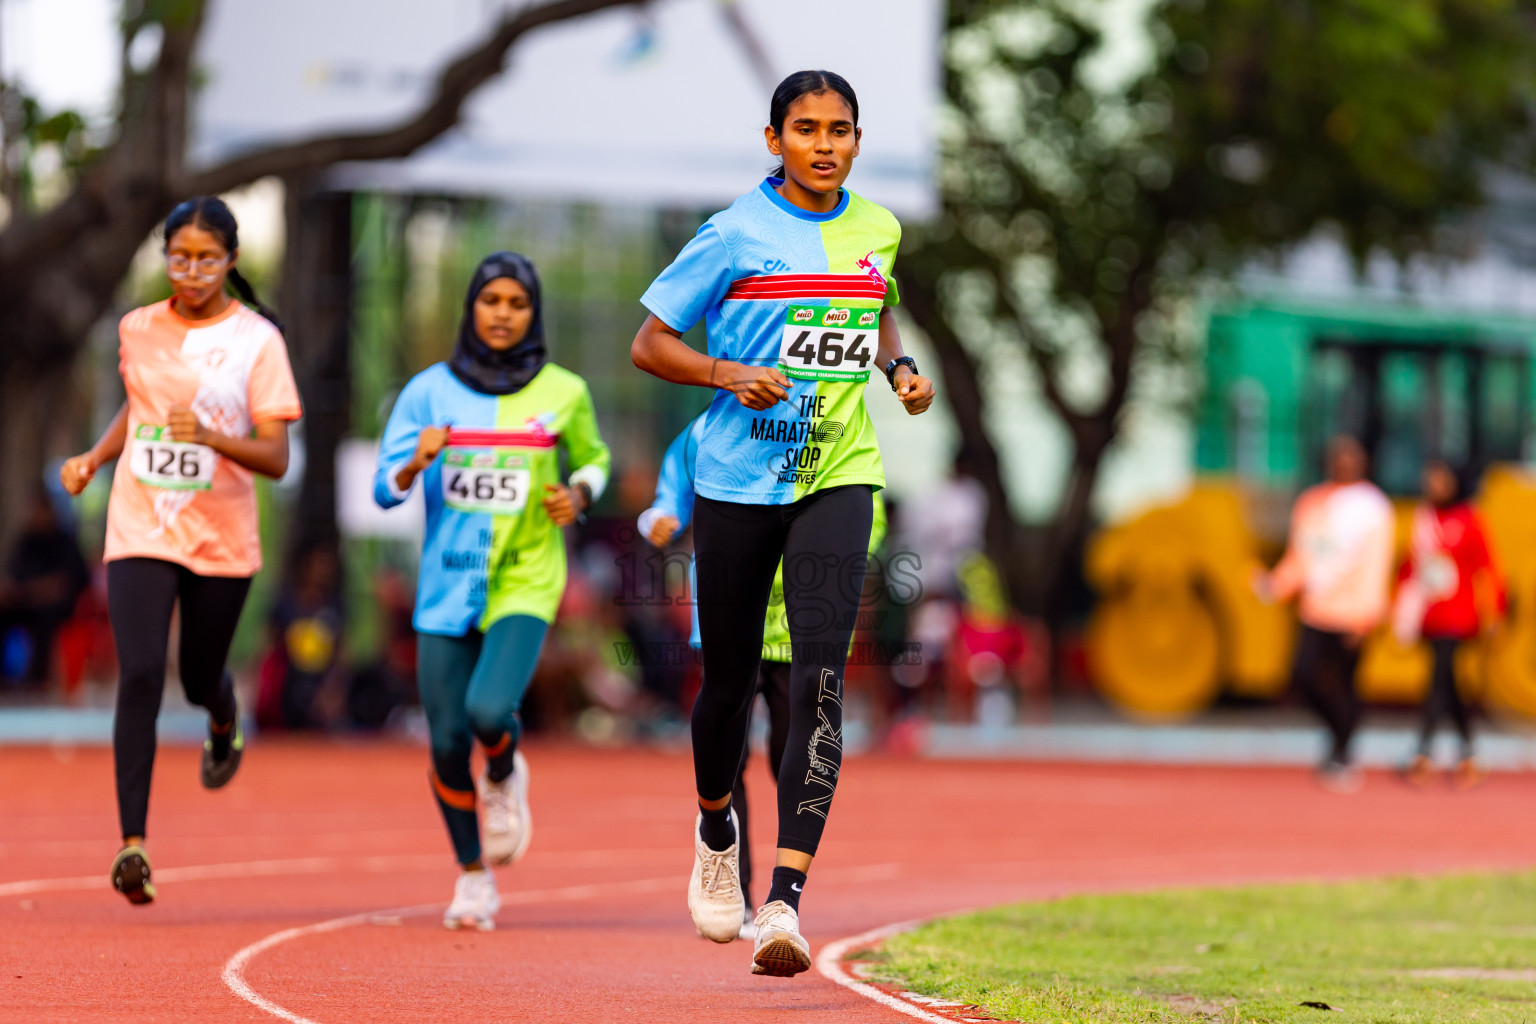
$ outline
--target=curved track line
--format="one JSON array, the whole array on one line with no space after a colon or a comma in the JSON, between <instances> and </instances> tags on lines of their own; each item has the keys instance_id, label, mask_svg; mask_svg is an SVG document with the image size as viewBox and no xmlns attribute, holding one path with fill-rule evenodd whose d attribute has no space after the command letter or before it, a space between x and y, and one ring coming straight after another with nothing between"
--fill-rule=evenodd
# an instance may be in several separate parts
<instances>
[{"instance_id":1,"label":"curved track line","mask_svg":"<svg viewBox=\"0 0 1536 1024\"><path fill-rule=\"evenodd\" d=\"M227 961L221 974L222 980L235 995L268 1013L294 1024L322 1024L287 1009L255 991L245 979L242 973L253 958L270 949L297 938L335 931L381 919L400 918L438 911L444 906L438 902L388 910L370 911L287 929L270 935L239 950ZM653 892L678 885L677 875L616 883L601 883L508 893L501 893L503 906L543 902L573 901L620 894Z\"/></svg>"},{"instance_id":2,"label":"curved track line","mask_svg":"<svg viewBox=\"0 0 1536 1024\"><path fill-rule=\"evenodd\" d=\"M816 959L817 970L826 978L858 994L906 1015L935 1024L955 1024L954 1018L936 1015L895 997L853 977L843 969L841 960L849 951L860 946L876 943L910 930L925 922L921 920L911 920L885 926L827 944L819 952Z\"/></svg>"},{"instance_id":3,"label":"curved track line","mask_svg":"<svg viewBox=\"0 0 1536 1024\"><path fill-rule=\"evenodd\" d=\"M159 869L153 873L156 883L200 880L304 874L321 874L357 871L365 873L391 873L403 870L425 870L442 867L443 859L438 853L400 856L336 857L315 857L182 866ZM95 875L25 880L0 884L0 898L39 892L102 889L110 888L109 878L104 873Z\"/></svg>"}]
</instances>

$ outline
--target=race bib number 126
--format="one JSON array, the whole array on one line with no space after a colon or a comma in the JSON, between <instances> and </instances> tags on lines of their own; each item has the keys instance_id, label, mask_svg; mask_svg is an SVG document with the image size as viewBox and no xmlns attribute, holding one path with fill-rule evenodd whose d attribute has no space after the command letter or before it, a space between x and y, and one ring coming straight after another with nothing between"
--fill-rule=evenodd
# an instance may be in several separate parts
<instances>
[{"instance_id":1,"label":"race bib number 126","mask_svg":"<svg viewBox=\"0 0 1536 1024\"><path fill-rule=\"evenodd\" d=\"M497 449L448 447L445 451L441 478L444 504L456 511L497 515L519 515L525 508L531 483L531 471L524 453Z\"/></svg>"},{"instance_id":2,"label":"race bib number 126","mask_svg":"<svg viewBox=\"0 0 1536 1024\"><path fill-rule=\"evenodd\" d=\"M170 440L168 427L141 425L135 431L130 463L134 477L148 486L172 490L207 490L211 488L218 455L208 446Z\"/></svg>"},{"instance_id":3,"label":"race bib number 126","mask_svg":"<svg viewBox=\"0 0 1536 1024\"><path fill-rule=\"evenodd\" d=\"M787 376L801 379L862 382L868 379L877 348L880 310L875 309L789 305L779 355L779 370Z\"/></svg>"}]
</instances>

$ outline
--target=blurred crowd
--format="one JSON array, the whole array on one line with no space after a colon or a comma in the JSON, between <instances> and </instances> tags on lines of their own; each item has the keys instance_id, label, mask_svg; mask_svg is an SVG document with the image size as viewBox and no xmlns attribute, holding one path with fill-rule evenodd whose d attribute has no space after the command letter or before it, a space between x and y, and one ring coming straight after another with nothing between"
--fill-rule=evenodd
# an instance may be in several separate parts
<instances>
[{"instance_id":1,"label":"blurred crowd","mask_svg":"<svg viewBox=\"0 0 1536 1024\"><path fill-rule=\"evenodd\" d=\"M999 572L981 551L987 499L961 456L948 477L910 503L889 502L891 529L871 562L845 683L849 715L895 746L915 741L915 728L930 720L1008 725L1044 706L1048 670L1044 629L1011 609ZM594 743L681 737L701 679L698 652L689 644L693 613L687 531L659 550L640 535L635 521L655 493L655 468L642 462L621 473L607 507L573 530L568 583L556 622L549 633L523 712L526 728L571 731ZM335 544L301 543L289 558L268 568L282 580L265 610L261 645L239 670L247 708L264 731L411 729L417 720L412 579L396 569L375 570L369 587L380 634L366 657L349 652L341 552ZM83 557L68 503L40 489L25 531L11 551L0 588L0 684L10 694L80 699L82 680L111 685L116 669L101 566Z\"/></svg>"},{"instance_id":2,"label":"blurred crowd","mask_svg":"<svg viewBox=\"0 0 1536 1024\"><path fill-rule=\"evenodd\" d=\"M1448 719L1462 742L1457 772L1475 781L1470 714L1457 689L1453 667L1459 647L1497 628L1506 608L1501 575L1469 496L1477 481L1442 459L1427 463L1405 550L1396 547L1393 506L1368 478L1367 452L1354 438L1338 437L1329 448L1328 479L1298 496L1286 554L1273 571L1256 574L1255 585L1268 600L1295 600L1302 629L1295 652L1292 692L1319 714L1332 740L1322 775L1340 786L1352 784L1350 745L1363 711L1353 682L1363 637L1388 625L1403 644L1427 642L1435 668L1425 700L1419 754L1403 769L1412 777L1425 775L1434 729ZM987 498L960 455L947 477L911 501L889 504L891 530L871 562L845 682L848 715L894 749L913 744L920 726L933 721L1001 726L1046 716L1052 668L1046 629L1011 609L1000 573L982 552ZM567 588L524 707L525 727L574 732L593 743L681 737L700 682L700 658L690 642L693 612L687 531L660 549L640 534L635 521L654 493L655 469L642 463L621 473L607 512L575 528ZM416 710L413 582L397 569L378 569L370 583L381 634L367 658L349 654L342 568L337 546L311 542L295 549L266 612L263 642L243 671L248 706L263 730L410 729ZM102 568L83 556L67 504L40 488L0 578L0 684L6 692L76 697L84 679L112 682L116 670Z\"/></svg>"}]
</instances>

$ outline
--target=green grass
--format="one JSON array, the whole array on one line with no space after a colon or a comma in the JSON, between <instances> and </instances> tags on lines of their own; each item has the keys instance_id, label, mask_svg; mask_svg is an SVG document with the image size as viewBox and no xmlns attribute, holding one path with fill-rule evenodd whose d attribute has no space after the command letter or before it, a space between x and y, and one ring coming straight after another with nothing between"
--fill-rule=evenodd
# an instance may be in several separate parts
<instances>
[{"instance_id":1,"label":"green grass","mask_svg":"<svg viewBox=\"0 0 1536 1024\"><path fill-rule=\"evenodd\" d=\"M1396 879L1344 884L1271 886L1074 897L1046 903L1011 906L936 922L887 942L876 958L875 977L920 993L980 1005L1000 1019L1030 1022L1315 1022L1536 1022L1536 873ZM1449 968L1532 972L1526 980L1492 977L1439 977L1416 973ZM1301 1006L1304 1001L1324 1002L1340 1013Z\"/></svg>"}]
</instances>

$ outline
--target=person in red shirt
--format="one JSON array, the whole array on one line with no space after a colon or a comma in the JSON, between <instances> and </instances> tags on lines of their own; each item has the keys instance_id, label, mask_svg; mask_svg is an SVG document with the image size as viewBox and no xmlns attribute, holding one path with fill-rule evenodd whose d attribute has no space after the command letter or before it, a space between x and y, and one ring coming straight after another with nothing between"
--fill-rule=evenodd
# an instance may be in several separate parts
<instances>
[{"instance_id":1,"label":"person in red shirt","mask_svg":"<svg viewBox=\"0 0 1536 1024\"><path fill-rule=\"evenodd\" d=\"M1461 475L1446 460L1434 459L1425 466L1422 479L1424 501L1414 509L1408 558L1401 571L1394 611L1394 629L1401 641L1428 640L1433 653L1432 683L1424 701L1418 753L1404 769L1406 779L1421 785L1433 775L1434 767L1430 754L1433 735L1441 717L1449 714L1461 738L1461 755L1453 776L1460 785L1472 785L1483 776L1474 759L1470 717L1455 684L1454 661L1458 646L1501 618L1505 607L1505 591L1478 514L1465 499Z\"/></svg>"}]
</instances>

